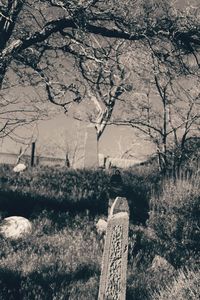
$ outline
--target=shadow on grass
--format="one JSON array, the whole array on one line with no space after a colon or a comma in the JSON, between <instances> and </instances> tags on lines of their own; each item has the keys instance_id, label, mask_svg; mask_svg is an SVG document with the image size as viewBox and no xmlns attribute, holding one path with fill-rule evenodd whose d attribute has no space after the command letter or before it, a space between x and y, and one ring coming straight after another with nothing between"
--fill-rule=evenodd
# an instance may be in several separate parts
<instances>
[{"instance_id":1,"label":"shadow on grass","mask_svg":"<svg viewBox=\"0 0 200 300\"><path fill-rule=\"evenodd\" d=\"M20 292L21 282L20 273L16 271L13 271L8 269L2 268L4 269L0 269L0 299L7 299L11 300L20 299Z\"/></svg>"},{"instance_id":2,"label":"shadow on grass","mask_svg":"<svg viewBox=\"0 0 200 300\"><path fill-rule=\"evenodd\" d=\"M94 265L87 265L83 264L77 267L74 272L59 273L56 264L53 266L47 267L41 270L37 270L31 273L26 276L23 276L18 272L10 270L4 268L0 270L0 299L12 300L13 299L31 299L35 299L37 293L41 293L40 294L43 300L52 299L52 295L58 293L64 287L67 294L64 294L67 300L70 292L68 288L70 284L74 284L79 281L83 283L88 281L91 277L96 276L100 276L100 272L98 268Z\"/></svg>"},{"instance_id":3,"label":"shadow on grass","mask_svg":"<svg viewBox=\"0 0 200 300\"><path fill-rule=\"evenodd\" d=\"M36 196L28 193L24 195L19 192L9 191L0 191L0 210L9 214L16 215L20 215L29 218L33 212L40 212L45 209L46 210L53 210L58 212L60 211L64 212L68 212L73 215L79 214L88 211L90 215L94 216L99 214L106 213L107 204L102 198L93 200L92 198L82 199L78 201L73 202L63 198L57 199L52 198L43 196Z\"/></svg>"},{"instance_id":4,"label":"shadow on grass","mask_svg":"<svg viewBox=\"0 0 200 300\"><path fill-rule=\"evenodd\" d=\"M73 201L69 199L63 197L57 198L57 199L38 195L34 195L30 193L23 194L19 192L15 191L0 191L0 209L1 213L5 216L12 215L19 215L23 216L27 218L31 217L31 215L40 213L43 210L59 212L68 212L72 216L80 214L87 214L92 217L98 216L103 214L107 216L108 196L103 191L101 195L98 199L91 197L83 198L77 201ZM127 187L124 194L128 201L130 210L130 221L135 224L145 224L148 217L149 206L148 205L148 193L147 189L140 190Z\"/></svg>"}]
</instances>

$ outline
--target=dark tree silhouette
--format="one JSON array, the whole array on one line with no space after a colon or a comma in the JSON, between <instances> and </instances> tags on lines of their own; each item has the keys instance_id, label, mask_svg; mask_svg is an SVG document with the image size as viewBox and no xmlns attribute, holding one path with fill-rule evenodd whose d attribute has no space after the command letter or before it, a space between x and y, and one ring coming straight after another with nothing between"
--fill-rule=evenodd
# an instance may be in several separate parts
<instances>
[{"instance_id":1,"label":"dark tree silhouette","mask_svg":"<svg viewBox=\"0 0 200 300\"><path fill-rule=\"evenodd\" d=\"M62 107L67 111L69 106L74 102L78 103L86 96L91 98L95 97L99 112L96 122L99 138L111 116L116 101L125 91L130 90L130 86L126 86L126 70L119 58L119 46L116 47L116 41L121 41L126 47L127 43L141 42L148 43L156 38L159 43L166 39L171 43L171 52L155 52L158 58L167 59L173 53L179 61L179 70L184 71L188 68L184 58L192 54L199 66L198 51L200 44L200 25L198 15L198 7L192 15L188 9L179 12L175 6L167 1L129 0L125 1L115 0L106 1L96 0L46 0L10 0L0 2L0 89L8 88L13 85L8 72L12 69L18 78L14 84L23 84L29 80L32 87L42 83L49 101ZM54 63L55 59L65 60L69 59L73 60L82 79L67 83L58 76ZM91 80L97 67L95 81ZM102 92L107 87L106 95ZM108 65L112 65L110 71ZM73 97L67 97L70 93ZM92 95L90 91L95 91ZM108 73L102 71L108 70Z\"/></svg>"}]
</instances>

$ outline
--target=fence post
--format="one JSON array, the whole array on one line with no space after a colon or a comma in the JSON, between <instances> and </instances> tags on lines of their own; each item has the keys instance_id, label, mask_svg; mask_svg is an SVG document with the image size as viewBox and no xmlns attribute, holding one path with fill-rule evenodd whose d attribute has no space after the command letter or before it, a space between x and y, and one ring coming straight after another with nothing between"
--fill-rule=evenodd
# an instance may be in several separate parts
<instances>
[{"instance_id":1,"label":"fence post","mask_svg":"<svg viewBox=\"0 0 200 300\"><path fill-rule=\"evenodd\" d=\"M35 142L32 142L31 155L31 167L35 166L34 165L35 149Z\"/></svg>"}]
</instances>

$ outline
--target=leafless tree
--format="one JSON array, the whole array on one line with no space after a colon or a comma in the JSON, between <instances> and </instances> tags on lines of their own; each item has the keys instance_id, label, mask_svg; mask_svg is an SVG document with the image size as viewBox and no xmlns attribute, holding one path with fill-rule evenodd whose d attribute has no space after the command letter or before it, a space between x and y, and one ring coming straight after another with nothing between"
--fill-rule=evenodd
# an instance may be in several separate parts
<instances>
[{"instance_id":1,"label":"leafless tree","mask_svg":"<svg viewBox=\"0 0 200 300\"><path fill-rule=\"evenodd\" d=\"M146 49L143 50L145 54L143 63L140 63L139 68L134 64L133 68L138 75L139 81L137 89L133 93L131 99L127 101L128 107L126 115L118 118L115 123L131 126L141 132L151 140L155 145L159 160L159 165L161 169L166 170L169 166L173 164L175 169L181 163L184 155L185 145L188 139L194 136L198 136L200 127L200 103L199 80L198 50L187 53L187 60L185 53L176 52L171 41L165 38L160 39L158 44L158 38L151 39L147 38L147 44L145 44Z\"/></svg>"},{"instance_id":2,"label":"leafless tree","mask_svg":"<svg viewBox=\"0 0 200 300\"><path fill-rule=\"evenodd\" d=\"M44 138L38 141L36 150L37 152L37 156L40 157L49 157L61 157L64 159L68 160L69 165L68 166L68 167L75 168L83 161L84 155L83 157L84 150L83 143L85 135L85 131L81 128L81 124L77 122L76 129L72 133L69 129L65 129L59 132L57 130L53 131L52 129L52 134L50 137Z\"/></svg>"},{"instance_id":3,"label":"leafless tree","mask_svg":"<svg viewBox=\"0 0 200 300\"><path fill-rule=\"evenodd\" d=\"M19 133L17 129L23 126L34 126L37 122L39 120L45 119L48 115L47 109L42 104L43 100L39 99L30 98L28 94L21 94L15 95L16 91L11 92L9 88L9 94L7 89L6 89L0 93L1 100L0 103L0 139L3 139L8 136L11 140L23 142L23 137ZM25 139L24 137L24 142L26 143Z\"/></svg>"},{"instance_id":4,"label":"leafless tree","mask_svg":"<svg viewBox=\"0 0 200 300\"><path fill-rule=\"evenodd\" d=\"M0 87L3 89L12 86L9 72L12 68L18 78L18 83L22 85L29 80L30 85L44 87L46 92L46 98L55 105L62 107L67 111L70 105L74 102L78 103L83 99L89 96L99 110L96 120L98 137L100 137L112 114L116 101L126 89L126 76L119 57L119 44L116 39L128 43L143 42L147 44L155 40L160 43L166 40L170 43L173 54L178 54L179 65L186 70L187 66L185 58L192 54L199 66L199 59L197 53L200 43L199 31L200 26L198 8L193 15L189 9L177 12L175 4L164 1L129 0L125 1L115 0L108 1L94 0L33 0L18 0L0 2ZM72 72L68 72L64 61L70 60L79 75L70 79ZM62 74L58 74L58 69L54 67L57 60L61 61ZM90 81L91 77L88 72L93 75L98 64L98 69L96 73L95 82ZM169 53L158 53L155 55L165 55L161 59L168 59ZM112 66L107 75L106 71L110 64ZM82 86L82 77L87 81ZM109 85L105 94L101 92ZM112 65L113 57L116 64Z\"/></svg>"},{"instance_id":5,"label":"leafless tree","mask_svg":"<svg viewBox=\"0 0 200 300\"><path fill-rule=\"evenodd\" d=\"M85 88L85 94L87 98L94 107L94 110L90 109L87 114L87 119L96 126L97 134L97 139L99 140L106 126L112 115L116 102L122 101L121 96L132 89L132 86L128 80L130 72L127 66L124 65L121 59L123 48L123 43L116 40L112 41L104 41L104 48L95 48L95 44L91 49L92 53L91 58L78 58L76 61L80 69L84 81L82 83ZM95 42L98 46L98 43L95 38Z\"/></svg>"},{"instance_id":6,"label":"leafless tree","mask_svg":"<svg viewBox=\"0 0 200 300\"><path fill-rule=\"evenodd\" d=\"M30 136L28 140L25 141L23 147L21 145L20 149L19 154L17 157L16 162L15 164L17 165L20 161L22 157L26 154L27 150L31 147L32 143L35 143L37 141L38 135L39 131L38 133L38 127L36 122L35 124L32 128L31 136Z\"/></svg>"},{"instance_id":7,"label":"leafless tree","mask_svg":"<svg viewBox=\"0 0 200 300\"><path fill-rule=\"evenodd\" d=\"M147 136L155 145L159 160L160 169L165 169L173 163L181 163L187 140L193 136L198 136L200 127L200 102L199 93L194 97L182 86L176 86L177 83L174 83L172 89L178 88L182 89L179 95L177 90L175 94L176 101L171 97L170 99L168 93L170 88L166 85L164 90L156 80L156 84L160 91L160 105L157 107L152 103L154 101L147 95L139 93L133 96L134 108L135 115L133 117L116 121L119 124L127 125L139 130L142 134Z\"/></svg>"},{"instance_id":8,"label":"leafless tree","mask_svg":"<svg viewBox=\"0 0 200 300\"><path fill-rule=\"evenodd\" d=\"M130 135L129 137L125 137L122 135L121 134L117 142L118 148L118 157L121 159L137 159L137 156L135 155L134 154L135 147L139 145L139 142L134 140L131 140Z\"/></svg>"}]
</instances>

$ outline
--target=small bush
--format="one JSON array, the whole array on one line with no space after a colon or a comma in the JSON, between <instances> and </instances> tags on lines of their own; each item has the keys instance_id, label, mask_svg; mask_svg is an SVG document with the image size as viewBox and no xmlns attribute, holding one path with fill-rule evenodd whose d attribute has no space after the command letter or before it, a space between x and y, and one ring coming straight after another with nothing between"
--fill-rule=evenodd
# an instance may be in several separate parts
<instances>
[{"instance_id":1,"label":"small bush","mask_svg":"<svg viewBox=\"0 0 200 300\"><path fill-rule=\"evenodd\" d=\"M152 197L150 203L150 216L148 222L148 226L154 230L161 241L159 249L161 255L163 255L174 265L178 267L184 264L189 257L197 255L200 244L199 228L200 224L199 216L200 212L199 191L199 174L197 173L190 178L182 178L175 181L172 179L168 179L163 182L163 187L161 193Z\"/></svg>"},{"instance_id":2,"label":"small bush","mask_svg":"<svg viewBox=\"0 0 200 300\"><path fill-rule=\"evenodd\" d=\"M175 300L173 299L180 300L186 299L189 300L195 300L199 299L200 283L200 272L198 271L191 270L187 269L188 270L180 270L178 276L177 276L173 278L173 282L170 284L168 283L165 288L163 288L158 291L152 295L152 299L157 300Z\"/></svg>"}]
</instances>

